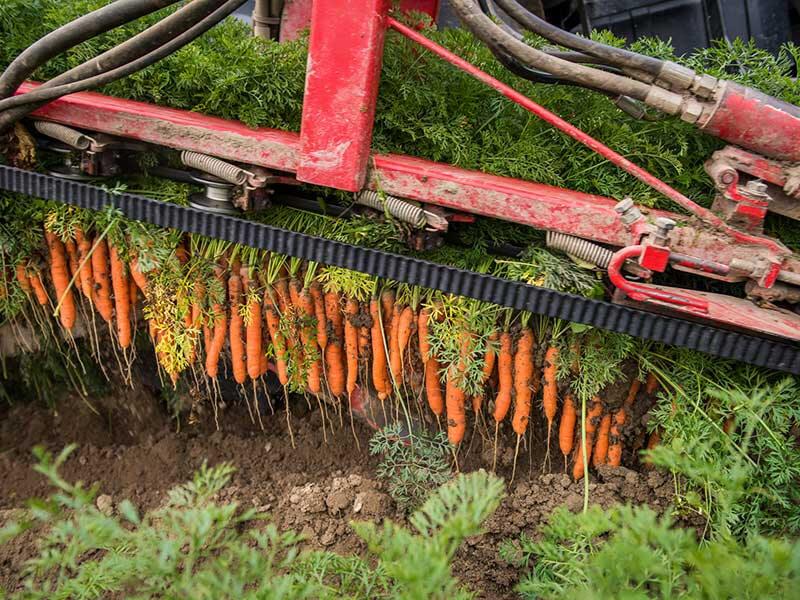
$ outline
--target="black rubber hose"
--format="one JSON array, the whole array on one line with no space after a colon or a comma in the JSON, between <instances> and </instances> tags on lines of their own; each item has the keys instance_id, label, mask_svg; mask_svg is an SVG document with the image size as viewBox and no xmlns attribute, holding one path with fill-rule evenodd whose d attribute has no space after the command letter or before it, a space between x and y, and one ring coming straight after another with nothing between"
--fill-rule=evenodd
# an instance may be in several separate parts
<instances>
[{"instance_id":1,"label":"black rubber hose","mask_svg":"<svg viewBox=\"0 0 800 600\"><path fill-rule=\"evenodd\" d=\"M83 80L101 74L137 59L162 46L183 33L200 20L209 15L223 4L226 0L195 0L168 16L146 30L136 35L117 46L88 61L69 70L42 84L37 91ZM44 102L31 105L32 101L25 94L26 102L14 103L2 117L4 123L15 122L41 106Z\"/></svg>"},{"instance_id":2,"label":"black rubber hose","mask_svg":"<svg viewBox=\"0 0 800 600\"><path fill-rule=\"evenodd\" d=\"M43 37L23 51L5 70L0 77L0 98L8 97L38 68L49 60L70 48L96 36L173 4L180 0L118 0L68 23Z\"/></svg>"},{"instance_id":3,"label":"black rubber hose","mask_svg":"<svg viewBox=\"0 0 800 600\"><path fill-rule=\"evenodd\" d=\"M132 62L99 75L75 82L44 89L40 88L30 92L0 101L0 111L20 105L50 101L65 95L105 85L143 69L151 65L193 41L217 24L246 2L246 0L229 0L211 14L166 44ZM0 114L0 131L14 123L8 117L8 113L4 112Z\"/></svg>"},{"instance_id":4,"label":"black rubber hose","mask_svg":"<svg viewBox=\"0 0 800 600\"><path fill-rule=\"evenodd\" d=\"M516 59L524 65L576 83L584 84L603 91L644 101L650 92L651 86L629 78L560 59L528 45L509 34L494 23L492 19L483 14L473 0L450 0L451 5L467 28L488 46L495 47L500 51Z\"/></svg>"},{"instance_id":5,"label":"black rubber hose","mask_svg":"<svg viewBox=\"0 0 800 600\"><path fill-rule=\"evenodd\" d=\"M647 73L654 76L658 76L664 65L664 61L627 50L606 45L587 38L575 35L551 24L530 12L514 0L494 0L501 9L523 27L555 44L597 57L619 67L633 69Z\"/></svg>"}]
</instances>

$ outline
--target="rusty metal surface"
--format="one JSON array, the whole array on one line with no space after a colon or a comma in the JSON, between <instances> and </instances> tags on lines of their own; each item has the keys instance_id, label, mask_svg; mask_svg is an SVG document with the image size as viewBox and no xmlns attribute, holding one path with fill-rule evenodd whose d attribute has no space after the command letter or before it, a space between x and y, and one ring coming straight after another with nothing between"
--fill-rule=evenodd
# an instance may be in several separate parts
<instances>
[{"instance_id":1,"label":"rusty metal surface","mask_svg":"<svg viewBox=\"0 0 800 600\"><path fill-rule=\"evenodd\" d=\"M314 0L301 130L300 157L297 176L300 181L354 192L363 189L370 151L385 33L385 21L389 5L388 0Z\"/></svg>"},{"instance_id":2,"label":"rusty metal surface","mask_svg":"<svg viewBox=\"0 0 800 600\"><path fill-rule=\"evenodd\" d=\"M800 161L800 109L755 90L731 82L727 82L713 112L701 126L702 130L728 142L753 151L765 157L779 160Z\"/></svg>"}]
</instances>

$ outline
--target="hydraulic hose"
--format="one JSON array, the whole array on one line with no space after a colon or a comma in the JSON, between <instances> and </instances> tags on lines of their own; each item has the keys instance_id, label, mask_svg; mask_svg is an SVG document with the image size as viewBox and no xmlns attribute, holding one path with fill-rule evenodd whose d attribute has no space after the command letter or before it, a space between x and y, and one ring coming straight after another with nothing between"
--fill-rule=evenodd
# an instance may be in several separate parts
<instances>
[{"instance_id":1,"label":"hydraulic hose","mask_svg":"<svg viewBox=\"0 0 800 600\"><path fill-rule=\"evenodd\" d=\"M48 34L30 46L13 61L0 76L0 98L8 97L38 68L52 58L72 47L110 30L173 4L179 0L118 0L99 9L80 17Z\"/></svg>"},{"instance_id":2,"label":"hydraulic hose","mask_svg":"<svg viewBox=\"0 0 800 600\"><path fill-rule=\"evenodd\" d=\"M199 21L208 16L223 5L226 0L194 0L194 1L168 16L146 30L136 35L117 46L88 61L65 72L42 84L37 90L42 90L87 79L119 67L148 54L184 33ZM36 103L27 94L16 98L25 98L25 102L17 101L7 106L8 112L0 116L0 122L7 124L17 121L45 103L43 102Z\"/></svg>"},{"instance_id":3,"label":"hydraulic hose","mask_svg":"<svg viewBox=\"0 0 800 600\"><path fill-rule=\"evenodd\" d=\"M71 83L44 89L40 88L28 93L0 101L0 110L11 108L25 104L46 102L65 95L105 85L143 69L151 65L188 44L220 22L247 0L228 0L221 7L176 38L144 56L130 63L90 78ZM4 129L15 122L8 118L10 113L2 112L0 116L0 130Z\"/></svg>"},{"instance_id":4,"label":"hydraulic hose","mask_svg":"<svg viewBox=\"0 0 800 600\"><path fill-rule=\"evenodd\" d=\"M573 34L551 24L530 12L514 0L494 0L500 8L518 23L525 28L555 44L569 48L598 58L620 67L638 70L649 74L655 77L659 75L664 66L664 61L643 55L624 49L610 46Z\"/></svg>"},{"instance_id":5,"label":"hydraulic hose","mask_svg":"<svg viewBox=\"0 0 800 600\"><path fill-rule=\"evenodd\" d=\"M621 95L644 101L651 90L651 86L622 76L563 60L536 49L518 40L498 26L488 17L482 13L473 0L451 0L451 5L465 25L480 39L490 47L496 47L502 52L515 58L525 65L551 74L557 77L596 88L617 95Z\"/></svg>"}]
</instances>

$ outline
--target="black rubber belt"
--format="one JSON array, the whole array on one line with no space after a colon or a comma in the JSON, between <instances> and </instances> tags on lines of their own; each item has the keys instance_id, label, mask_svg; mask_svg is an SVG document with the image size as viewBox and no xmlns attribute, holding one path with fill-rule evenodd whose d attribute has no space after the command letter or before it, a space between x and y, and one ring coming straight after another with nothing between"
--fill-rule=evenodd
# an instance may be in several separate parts
<instances>
[{"instance_id":1,"label":"black rubber belt","mask_svg":"<svg viewBox=\"0 0 800 600\"><path fill-rule=\"evenodd\" d=\"M389 279L547 316L584 324L649 340L688 348L717 356L800 375L800 347L794 345L639 310L630 307L594 300L407 257L285 230L228 216L215 214L128 194L114 194L95 186L0 165L0 189L93 210L114 206L128 218L320 263L340 267Z\"/></svg>"}]
</instances>

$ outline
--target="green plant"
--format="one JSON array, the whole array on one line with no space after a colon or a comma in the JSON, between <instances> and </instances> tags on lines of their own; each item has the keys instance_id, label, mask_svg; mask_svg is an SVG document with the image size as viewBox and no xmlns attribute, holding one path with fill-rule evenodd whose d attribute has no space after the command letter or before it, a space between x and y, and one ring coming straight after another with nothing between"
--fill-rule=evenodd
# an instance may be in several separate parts
<instances>
[{"instance_id":1,"label":"green plant","mask_svg":"<svg viewBox=\"0 0 800 600\"><path fill-rule=\"evenodd\" d=\"M497 507L503 495L503 484L499 479L482 471L459 477L437 490L411 518L412 531L389 521L380 526L372 523L357 523L352 526L367 543L371 556L345 557L326 552L302 553L299 547L300 537L290 532L282 533L253 510L242 510L236 503L218 504L217 495L228 484L235 469L231 465L203 466L188 483L172 489L164 506L143 515L127 499L116 506L117 516L97 509L98 488L69 483L58 472L75 446L68 446L55 458L42 449L34 450L39 462L35 468L57 489L50 499L31 501L25 521L10 523L0 530L0 543L7 543L26 530L36 529L39 535L39 554L26 563L22 590L11 597L23 599L50 598L96 598L118 595L133 598L435 598L470 597L450 572L450 560L465 537L480 534L482 524Z\"/></svg>"},{"instance_id":2,"label":"green plant","mask_svg":"<svg viewBox=\"0 0 800 600\"><path fill-rule=\"evenodd\" d=\"M693 530L679 527L668 517L660 517L648 507L619 507L606 512L595 505L589 512L576 514L561 508L552 514L538 542L524 536L516 543L505 543L501 552L506 559L530 571L525 574L517 589L523 598L570 599L725 599L794 598L800 583L800 542L774 539L754 535L741 542L730 536L724 536L706 543L699 543Z\"/></svg>"},{"instance_id":3,"label":"green plant","mask_svg":"<svg viewBox=\"0 0 800 600\"><path fill-rule=\"evenodd\" d=\"M408 512L420 506L432 491L450 479L452 475L447 437L442 431L434 434L424 431L403 436L401 424L393 424L378 430L370 440L370 454L383 456L377 470L377 475L387 483L389 493L401 509Z\"/></svg>"},{"instance_id":4,"label":"green plant","mask_svg":"<svg viewBox=\"0 0 800 600\"><path fill-rule=\"evenodd\" d=\"M770 533L796 535L800 530L800 453L796 433L800 417L800 386L797 379L699 355L685 350L669 349L643 356L646 367L658 374L663 385L658 404L653 411L652 424L662 430L662 442L649 456L654 464L673 471L680 509L697 512L707 519L711 535L731 533L740 537L753 533Z\"/></svg>"}]
</instances>

